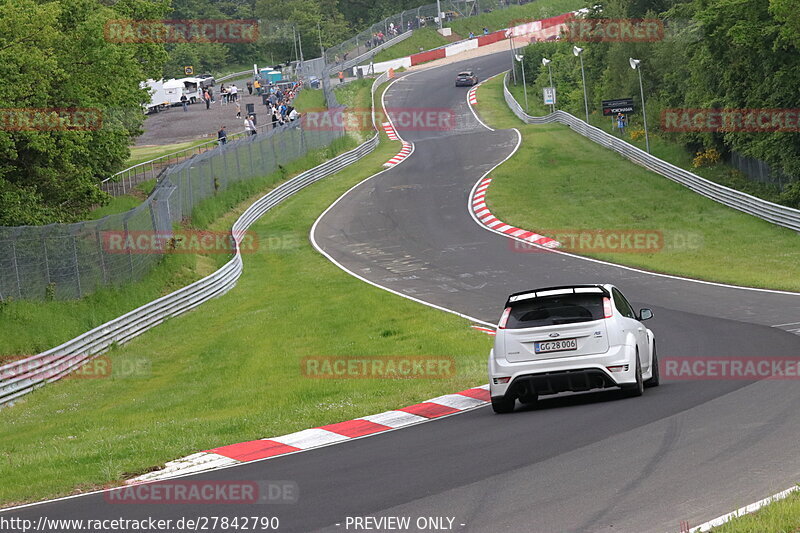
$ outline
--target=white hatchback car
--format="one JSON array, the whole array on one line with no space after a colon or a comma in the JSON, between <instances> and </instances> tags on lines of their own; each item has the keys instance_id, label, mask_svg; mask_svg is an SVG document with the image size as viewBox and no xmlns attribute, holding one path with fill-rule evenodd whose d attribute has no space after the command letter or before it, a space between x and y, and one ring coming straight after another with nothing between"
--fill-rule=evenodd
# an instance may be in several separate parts
<instances>
[{"instance_id":1,"label":"white hatchback car","mask_svg":"<svg viewBox=\"0 0 800 533\"><path fill-rule=\"evenodd\" d=\"M622 293L610 284L543 288L514 294L509 297L498 326L488 365L491 400L495 413L513 412L517 398L523 403L533 403L541 396L570 391L584 391L614 387L622 388L629 396L640 396L645 386L658 386L659 373L654 334L641 323L653 317L651 309L641 309L637 315Z\"/></svg>"}]
</instances>

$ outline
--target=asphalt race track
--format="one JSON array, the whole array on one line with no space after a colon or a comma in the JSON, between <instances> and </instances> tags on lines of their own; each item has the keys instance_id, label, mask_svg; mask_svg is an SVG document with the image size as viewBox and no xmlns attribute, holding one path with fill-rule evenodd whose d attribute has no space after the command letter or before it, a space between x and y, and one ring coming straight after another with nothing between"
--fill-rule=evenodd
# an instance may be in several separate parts
<instances>
[{"instance_id":1,"label":"asphalt race track","mask_svg":"<svg viewBox=\"0 0 800 533\"><path fill-rule=\"evenodd\" d=\"M639 398L623 399L614 391L546 399L537 406L500 417L487 408L342 444L185 478L193 480L292 480L299 488L299 503L279 505L125 505L109 503L100 493L0 513L2 518L171 518L207 516L279 516L281 532L346 531L347 517L380 516L411 517L411 531L435 531L415 528L417 517L451 517L453 531L488 532L672 532L686 519L693 526L793 485L800 477L800 460L796 451L800 427L800 392L796 380L754 381L668 381ZM451 108L460 119L450 131L414 131L398 128L401 137L416 144L414 153L402 164L354 188L320 219L314 237L318 244L347 270L393 290L489 322L496 322L507 294L542 285L606 282L617 284L636 307L651 307L656 317L647 325L656 333L659 357L798 356L800 337L772 326L800 321L800 296L719 286L658 276L555 253L518 253L511 240L478 227L467 210L469 192L482 175L509 155L518 141L515 131L489 132L474 119L466 104L467 88L453 88L456 71L472 67L482 79L508 68L508 52L405 75L386 92L387 107Z\"/></svg>"}]
</instances>

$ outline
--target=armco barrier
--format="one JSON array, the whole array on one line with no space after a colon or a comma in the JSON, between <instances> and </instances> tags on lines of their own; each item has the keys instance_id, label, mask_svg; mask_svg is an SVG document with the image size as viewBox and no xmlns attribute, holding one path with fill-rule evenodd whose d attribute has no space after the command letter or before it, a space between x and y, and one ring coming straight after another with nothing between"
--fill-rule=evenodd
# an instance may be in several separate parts
<instances>
[{"instance_id":1,"label":"armco barrier","mask_svg":"<svg viewBox=\"0 0 800 533\"><path fill-rule=\"evenodd\" d=\"M217 296L224 294L234 286L242 273L243 265L239 246L245 231L259 218L276 205L305 187L325 177L335 173L373 151L379 142L379 136L375 127L374 92L379 85L388 79L386 75L382 75L373 82L373 126L377 134L358 147L332 159L282 184L258 200L245 211L233 225L232 232L236 245L234 257L216 272L183 288L149 303L48 351L0 366L0 405L5 405L38 388L63 377L107 350L113 344L123 344L168 319L182 314Z\"/></svg>"},{"instance_id":2,"label":"armco barrier","mask_svg":"<svg viewBox=\"0 0 800 533\"><path fill-rule=\"evenodd\" d=\"M545 124L555 122L569 126L572 130L644 167L685 186L695 192L730 207L780 226L800 232L800 210L773 203L716 183L655 157L623 140L589 124L566 112L559 110L543 117L534 117L526 114L523 109L507 88L508 72L504 79L504 99L514 114L528 124Z\"/></svg>"}]
</instances>

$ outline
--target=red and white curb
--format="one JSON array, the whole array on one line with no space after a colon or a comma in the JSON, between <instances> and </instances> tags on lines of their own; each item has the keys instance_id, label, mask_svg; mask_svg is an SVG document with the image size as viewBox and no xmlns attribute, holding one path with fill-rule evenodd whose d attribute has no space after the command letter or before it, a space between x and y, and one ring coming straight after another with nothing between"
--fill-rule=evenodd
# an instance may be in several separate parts
<instances>
[{"instance_id":1,"label":"red and white curb","mask_svg":"<svg viewBox=\"0 0 800 533\"><path fill-rule=\"evenodd\" d=\"M482 332L488 334L486 335L495 336L496 334L496 329L480 326L473 325L469 327Z\"/></svg>"},{"instance_id":2,"label":"red and white curb","mask_svg":"<svg viewBox=\"0 0 800 533\"><path fill-rule=\"evenodd\" d=\"M304 451L422 423L482 407L490 403L488 384L456 393L440 396L418 404L356 419L305 430L286 435L223 446L197 453L166 463L165 468L139 476L125 483L131 484L154 481L266 459Z\"/></svg>"},{"instance_id":3,"label":"red and white curb","mask_svg":"<svg viewBox=\"0 0 800 533\"><path fill-rule=\"evenodd\" d=\"M395 141L400 139L395 130L393 125L390 121L382 124L382 126L389 139Z\"/></svg>"},{"instance_id":4,"label":"red and white curb","mask_svg":"<svg viewBox=\"0 0 800 533\"><path fill-rule=\"evenodd\" d=\"M471 208L476 219L485 227L493 231L504 234L529 243L547 248L556 248L560 246L559 242L551 238L529 231L506 224L494 217L488 208L485 200L486 192L492 181L492 178L488 177L482 179L474 190L471 200Z\"/></svg>"},{"instance_id":5,"label":"red and white curb","mask_svg":"<svg viewBox=\"0 0 800 533\"><path fill-rule=\"evenodd\" d=\"M478 103L477 94L478 85L476 85L469 90L468 95L468 101L470 105L475 105Z\"/></svg>"},{"instance_id":6,"label":"red and white curb","mask_svg":"<svg viewBox=\"0 0 800 533\"><path fill-rule=\"evenodd\" d=\"M402 148L400 152L390 160L383 164L384 167L392 167L400 163L408 157L410 156L413 151L413 147L412 144L402 140Z\"/></svg>"}]
</instances>

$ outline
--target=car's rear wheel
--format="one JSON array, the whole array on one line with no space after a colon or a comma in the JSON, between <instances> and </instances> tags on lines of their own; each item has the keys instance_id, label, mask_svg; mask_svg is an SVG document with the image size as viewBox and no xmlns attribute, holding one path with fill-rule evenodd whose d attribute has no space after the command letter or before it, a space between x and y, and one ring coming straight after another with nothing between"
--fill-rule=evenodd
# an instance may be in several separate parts
<instances>
[{"instance_id":1,"label":"car's rear wheel","mask_svg":"<svg viewBox=\"0 0 800 533\"><path fill-rule=\"evenodd\" d=\"M644 385L642 375L641 366L638 353L637 351L636 360L636 368L635 372L636 380L635 384L631 384L624 387L623 390L626 397L635 397L642 396L644 391Z\"/></svg>"},{"instance_id":2,"label":"car's rear wheel","mask_svg":"<svg viewBox=\"0 0 800 533\"><path fill-rule=\"evenodd\" d=\"M515 404L515 399L504 397L492 397L491 399L492 407L495 413L501 414L510 413L514 410Z\"/></svg>"},{"instance_id":3,"label":"car's rear wheel","mask_svg":"<svg viewBox=\"0 0 800 533\"><path fill-rule=\"evenodd\" d=\"M653 346L652 363L652 374L651 378L645 381L644 384L645 387L657 387L660 383L660 374L658 358L657 356L655 342Z\"/></svg>"}]
</instances>

